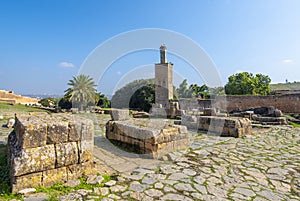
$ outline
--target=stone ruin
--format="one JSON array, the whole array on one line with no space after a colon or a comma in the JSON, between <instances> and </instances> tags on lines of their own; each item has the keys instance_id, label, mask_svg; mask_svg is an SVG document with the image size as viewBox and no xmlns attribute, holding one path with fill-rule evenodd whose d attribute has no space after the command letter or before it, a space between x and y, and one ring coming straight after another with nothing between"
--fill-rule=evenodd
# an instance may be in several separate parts
<instances>
[{"instance_id":1,"label":"stone ruin","mask_svg":"<svg viewBox=\"0 0 300 201\"><path fill-rule=\"evenodd\" d=\"M112 120L108 121L106 125L106 135L107 139L121 143L130 146L134 146L138 149L138 153L144 154L142 156L158 159L170 152L182 149L189 147L190 143L190 138L186 127L185 126L170 124L167 119L134 119L129 116L129 110L113 110L111 113Z\"/></svg>"},{"instance_id":2,"label":"stone ruin","mask_svg":"<svg viewBox=\"0 0 300 201\"><path fill-rule=\"evenodd\" d=\"M40 116L29 116L15 117L16 121L13 132L9 134L8 143L8 160L10 168L10 175L12 192L17 192L25 188L40 186L47 187L59 182L63 182L94 173L93 153L94 137L94 132L93 121L69 115L42 115Z\"/></svg>"},{"instance_id":3,"label":"stone ruin","mask_svg":"<svg viewBox=\"0 0 300 201\"><path fill-rule=\"evenodd\" d=\"M230 137L241 137L247 134L251 134L252 130L251 122L249 119L245 118L229 117L207 116L201 116L183 115L181 120L181 124L186 126L191 129L193 129L211 132L212 133L216 133L221 135L219 136Z\"/></svg>"}]
</instances>

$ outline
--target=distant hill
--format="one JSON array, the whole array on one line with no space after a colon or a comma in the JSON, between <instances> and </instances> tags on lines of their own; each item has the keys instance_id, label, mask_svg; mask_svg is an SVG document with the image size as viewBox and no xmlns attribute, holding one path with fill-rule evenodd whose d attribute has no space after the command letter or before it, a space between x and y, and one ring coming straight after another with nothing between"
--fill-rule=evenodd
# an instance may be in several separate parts
<instances>
[{"instance_id":1,"label":"distant hill","mask_svg":"<svg viewBox=\"0 0 300 201\"><path fill-rule=\"evenodd\" d=\"M287 90L300 90L300 82L295 82L293 83L282 83L272 84L270 85L271 89L271 91Z\"/></svg>"}]
</instances>

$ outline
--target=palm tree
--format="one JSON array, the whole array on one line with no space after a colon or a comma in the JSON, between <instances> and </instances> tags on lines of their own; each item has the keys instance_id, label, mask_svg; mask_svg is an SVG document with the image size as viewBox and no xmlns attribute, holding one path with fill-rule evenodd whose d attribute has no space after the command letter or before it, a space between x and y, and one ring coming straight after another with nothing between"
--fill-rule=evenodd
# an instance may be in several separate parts
<instances>
[{"instance_id":1,"label":"palm tree","mask_svg":"<svg viewBox=\"0 0 300 201\"><path fill-rule=\"evenodd\" d=\"M74 75L72 80L69 80L68 85L72 86L65 91L66 92L65 97L74 104L79 106L79 109L82 110L84 106L91 102L94 103L95 99L96 90L95 89L96 86L93 80L90 76L81 74L76 77Z\"/></svg>"}]
</instances>

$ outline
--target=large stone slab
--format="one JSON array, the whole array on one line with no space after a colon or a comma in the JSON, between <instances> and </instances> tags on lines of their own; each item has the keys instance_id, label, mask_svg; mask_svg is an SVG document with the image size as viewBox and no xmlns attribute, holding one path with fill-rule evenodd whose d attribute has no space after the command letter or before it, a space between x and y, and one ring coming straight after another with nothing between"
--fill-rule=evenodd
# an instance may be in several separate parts
<instances>
[{"instance_id":1,"label":"large stone slab","mask_svg":"<svg viewBox=\"0 0 300 201\"><path fill-rule=\"evenodd\" d=\"M163 126L159 126L151 125L151 121L146 125L142 124L138 121L130 120L128 121L109 121L106 125L106 137L110 140L117 141L129 146L133 146L137 148L138 153L146 154L152 158L160 158L164 155L168 153L176 150L183 149L189 147L190 141L189 135L185 126L167 124ZM141 123L147 123L146 121Z\"/></svg>"},{"instance_id":2,"label":"large stone slab","mask_svg":"<svg viewBox=\"0 0 300 201\"><path fill-rule=\"evenodd\" d=\"M9 157L10 159L11 175L18 176L30 173L38 172L50 169L54 169L56 160L55 153L54 145L46 145L42 147L31 148L21 149L19 145L18 144L17 139L14 133L10 133L8 142L9 146L9 151L10 155Z\"/></svg>"},{"instance_id":3,"label":"large stone slab","mask_svg":"<svg viewBox=\"0 0 300 201\"><path fill-rule=\"evenodd\" d=\"M11 191L13 192L17 192L23 189L28 188L40 186L42 186L42 180L43 176L42 172L37 172L39 173L33 173L17 177L11 177Z\"/></svg>"},{"instance_id":4,"label":"large stone slab","mask_svg":"<svg viewBox=\"0 0 300 201\"><path fill-rule=\"evenodd\" d=\"M40 147L46 145L47 133L47 124L43 122L40 122L38 118L34 116L22 116L24 117L16 118L15 129L14 129L16 134L17 140L21 147L26 148L31 148Z\"/></svg>"}]
</instances>

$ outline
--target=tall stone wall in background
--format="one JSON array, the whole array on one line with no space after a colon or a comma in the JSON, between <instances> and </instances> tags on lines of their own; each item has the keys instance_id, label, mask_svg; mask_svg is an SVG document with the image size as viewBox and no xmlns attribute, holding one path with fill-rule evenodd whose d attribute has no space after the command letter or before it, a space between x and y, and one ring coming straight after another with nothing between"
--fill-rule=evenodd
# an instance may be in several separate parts
<instances>
[{"instance_id":1,"label":"tall stone wall in background","mask_svg":"<svg viewBox=\"0 0 300 201\"><path fill-rule=\"evenodd\" d=\"M62 182L80 177L94 172L93 165L93 158L94 132L93 121L69 115L50 115L31 116L23 116L16 119L14 130L9 136L8 143L8 159L10 167L10 175L12 192L17 192L25 188L37 186L50 186L58 182Z\"/></svg>"},{"instance_id":2,"label":"tall stone wall in background","mask_svg":"<svg viewBox=\"0 0 300 201\"><path fill-rule=\"evenodd\" d=\"M280 110L285 113L300 113L300 94L287 94L283 95L261 96L219 96L215 99L209 100L205 100L187 99L183 99L179 100L180 108L184 110L191 110L195 108L207 108L212 106L212 103L216 107L223 110L230 111L237 109L243 110L256 107L267 107L272 106Z\"/></svg>"}]
</instances>

